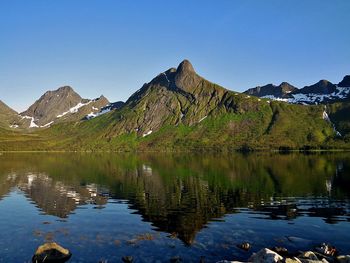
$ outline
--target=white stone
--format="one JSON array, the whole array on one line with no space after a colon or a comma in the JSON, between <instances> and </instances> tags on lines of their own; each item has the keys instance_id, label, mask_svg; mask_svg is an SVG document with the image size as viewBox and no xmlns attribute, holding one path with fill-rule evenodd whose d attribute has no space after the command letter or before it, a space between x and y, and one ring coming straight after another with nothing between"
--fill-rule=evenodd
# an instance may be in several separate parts
<instances>
[{"instance_id":1,"label":"white stone","mask_svg":"<svg viewBox=\"0 0 350 263\"><path fill-rule=\"evenodd\" d=\"M249 260L249 262L258 263L273 263L278 262L284 258L278 254L270 249L264 248L251 256Z\"/></svg>"}]
</instances>

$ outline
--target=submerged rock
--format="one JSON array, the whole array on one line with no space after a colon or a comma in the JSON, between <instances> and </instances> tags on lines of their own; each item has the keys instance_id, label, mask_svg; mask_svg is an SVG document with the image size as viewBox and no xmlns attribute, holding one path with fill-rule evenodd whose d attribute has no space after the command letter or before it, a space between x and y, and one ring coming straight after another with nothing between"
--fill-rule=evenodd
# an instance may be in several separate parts
<instances>
[{"instance_id":1,"label":"submerged rock","mask_svg":"<svg viewBox=\"0 0 350 263\"><path fill-rule=\"evenodd\" d=\"M341 263L350 263L350 255L341 255L343 256L338 256L337 259L338 262Z\"/></svg>"},{"instance_id":2,"label":"submerged rock","mask_svg":"<svg viewBox=\"0 0 350 263\"><path fill-rule=\"evenodd\" d=\"M239 248L243 250L247 251L251 248L251 244L247 242L244 242L236 246Z\"/></svg>"},{"instance_id":3,"label":"submerged rock","mask_svg":"<svg viewBox=\"0 0 350 263\"><path fill-rule=\"evenodd\" d=\"M124 256L122 259L123 262L126 263L132 263L133 261L133 257L131 256Z\"/></svg>"},{"instance_id":4,"label":"submerged rock","mask_svg":"<svg viewBox=\"0 0 350 263\"><path fill-rule=\"evenodd\" d=\"M177 256L174 256L176 257L172 257L170 260L170 263L178 263L182 262L182 261L181 257Z\"/></svg>"},{"instance_id":5,"label":"submerged rock","mask_svg":"<svg viewBox=\"0 0 350 263\"><path fill-rule=\"evenodd\" d=\"M284 258L278 254L270 249L264 248L251 256L249 260L249 262L258 263L262 262L269 263L273 263L281 261Z\"/></svg>"},{"instance_id":6,"label":"submerged rock","mask_svg":"<svg viewBox=\"0 0 350 263\"><path fill-rule=\"evenodd\" d=\"M67 261L71 258L72 255L69 250L62 247L56 243L54 242L49 242L51 243L46 243L43 245L39 246L34 255L32 259L32 263L39 263L43 262L48 263L52 262L59 263L63 263Z\"/></svg>"}]
</instances>

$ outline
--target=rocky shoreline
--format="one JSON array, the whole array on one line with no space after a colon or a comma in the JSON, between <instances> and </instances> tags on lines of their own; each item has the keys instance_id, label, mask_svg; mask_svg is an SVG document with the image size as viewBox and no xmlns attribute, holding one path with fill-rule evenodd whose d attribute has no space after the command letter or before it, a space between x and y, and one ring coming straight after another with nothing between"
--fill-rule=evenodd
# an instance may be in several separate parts
<instances>
[{"instance_id":1,"label":"rocky shoreline","mask_svg":"<svg viewBox=\"0 0 350 263\"><path fill-rule=\"evenodd\" d=\"M307 251L289 252L286 248L280 247L268 248L264 248L255 253L248 259L247 263L350 263L350 255L339 255L338 250L332 245L323 243L312 250ZM47 263L54 262L59 262L63 263L68 261L72 255L70 251L53 242L49 243L46 243L40 246L35 253L32 259L32 263L39 263L43 262ZM237 246L241 249L247 251L251 249L251 243L245 242ZM132 256L125 256L120 260L125 263L133 263L134 260ZM172 263L180 263L184 261L179 257L175 257L168 260ZM239 261L222 260L215 263L244 263ZM199 261L201 263L206 263L205 257L202 257ZM98 263L106 263L109 261L101 261Z\"/></svg>"},{"instance_id":2,"label":"rocky shoreline","mask_svg":"<svg viewBox=\"0 0 350 263\"><path fill-rule=\"evenodd\" d=\"M350 263L350 255L339 255L338 251L333 245L323 243L312 250L306 251L299 251L295 253L290 253L287 249L282 247L266 248L262 249L250 257L247 262L258 263L264 263L262 262L271 263L334 263ZM239 247L245 250L250 250L250 243L242 243ZM216 263L244 263L239 261L233 261L223 260Z\"/></svg>"}]
</instances>

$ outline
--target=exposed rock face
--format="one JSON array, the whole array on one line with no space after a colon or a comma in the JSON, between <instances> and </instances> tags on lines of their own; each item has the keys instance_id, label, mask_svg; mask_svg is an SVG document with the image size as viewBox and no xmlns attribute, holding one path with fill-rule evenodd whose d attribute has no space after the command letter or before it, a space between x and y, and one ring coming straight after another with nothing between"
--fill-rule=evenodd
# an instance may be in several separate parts
<instances>
[{"instance_id":1,"label":"exposed rock face","mask_svg":"<svg viewBox=\"0 0 350 263\"><path fill-rule=\"evenodd\" d=\"M341 87L350 87L350 75L346 75L341 82L339 82L338 86Z\"/></svg>"},{"instance_id":2,"label":"exposed rock face","mask_svg":"<svg viewBox=\"0 0 350 263\"><path fill-rule=\"evenodd\" d=\"M198 86L203 79L200 78L196 73L192 65L188 60L183 60L185 61L181 62L177 69L175 73L175 84L178 88L183 90L187 92L193 92Z\"/></svg>"},{"instance_id":3,"label":"exposed rock face","mask_svg":"<svg viewBox=\"0 0 350 263\"><path fill-rule=\"evenodd\" d=\"M261 97L271 95L282 98L286 97L290 97L290 93L297 91L298 89L292 85L286 82L282 82L281 84L277 86L272 84L268 84L264 86L253 88L246 91L244 93L255 96Z\"/></svg>"},{"instance_id":4,"label":"exposed rock face","mask_svg":"<svg viewBox=\"0 0 350 263\"><path fill-rule=\"evenodd\" d=\"M48 91L43 95L32 105L24 112L21 113L22 116L26 116L33 117L36 125L40 126L45 125L49 123L55 119L61 114L78 105L78 103L87 102L82 99L70 86L65 86L53 91Z\"/></svg>"},{"instance_id":5,"label":"exposed rock face","mask_svg":"<svg viewBox=\"0 0 350 263\"><path fill-rule=\"evenodd\" d=\"M43 95L32 105L26 111L21 113L23 117L31 120L30 128L39 127L47 127L54 123L66 121L78 121L91 112L94 113L98 112L110 102L103 96L93 100L84 99L69 86L65 86L53 91L48 91Z\"/></svg>"}]
</instances>

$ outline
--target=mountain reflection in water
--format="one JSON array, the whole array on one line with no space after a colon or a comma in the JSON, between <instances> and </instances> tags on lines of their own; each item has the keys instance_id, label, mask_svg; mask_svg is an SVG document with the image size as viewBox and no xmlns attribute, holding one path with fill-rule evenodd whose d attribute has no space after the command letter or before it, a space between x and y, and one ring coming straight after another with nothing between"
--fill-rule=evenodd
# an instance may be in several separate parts
<instances>
[{"instance_id":1,"label":"mountain reflection in water","mask_svg":"<svg viewBox=\"0 0 350 263\"><path fill-rule=\"evenodd\" d=\"M43 213L61 218L67 218L78 209L90 204L102 210L109 201L126 201L130 210L142 216L143 221L151 223L157 231L166 232L171 236L180 239L187 245L193 244L197 233L207 226L208 222L222 220L225 215L245 212L260 220L287 220L292 221L300 217L321 217L325 223L333 224L350 221L349 205L350 187L350 155L344 154L307 155L293 154L289 155L263 154L215 156L165 154L161 155L143 154L136 155L59 153L55 154L15 154L7 153L0 156L0 199L17 189Z\"/></svg>"}]
</instances>

